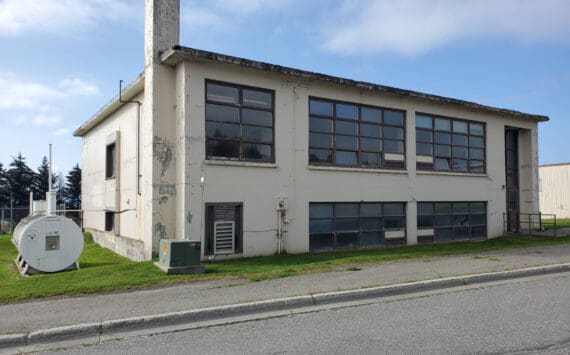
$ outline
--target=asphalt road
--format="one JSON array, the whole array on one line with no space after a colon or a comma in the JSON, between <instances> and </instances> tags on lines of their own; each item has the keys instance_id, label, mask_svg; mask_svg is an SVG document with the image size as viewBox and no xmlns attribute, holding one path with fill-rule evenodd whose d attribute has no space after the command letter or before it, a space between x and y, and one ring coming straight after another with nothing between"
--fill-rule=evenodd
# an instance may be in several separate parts
<instances>
[{"instance_id":1,"label":"asphalt road","mask_svg":"<svg viewBox=\"0 0 570 355\"><path fill-rule=\"evenodd\" d=\"M414 298L407 298L370 304L229 325L211 327L173 333L111 341L89 346L57 349L56 354L240 354L321 353L325 354L428 353L440 354L449 353L538 353L570 354L570 277L567 273L542 277L530 280L513 280L505 284L443 293Z\"/></svg>"}]
</instances>

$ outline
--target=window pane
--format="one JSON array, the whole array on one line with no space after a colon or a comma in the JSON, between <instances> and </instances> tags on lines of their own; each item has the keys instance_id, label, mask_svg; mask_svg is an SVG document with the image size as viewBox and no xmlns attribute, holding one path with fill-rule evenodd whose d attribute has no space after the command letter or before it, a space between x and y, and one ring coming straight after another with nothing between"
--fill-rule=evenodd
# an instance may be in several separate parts
<instances>
[{"instance_id":1,"label":"window pane","mask_svg":"<svg viewBox=\"0 0 570 355\"><path fill-rule=\"evenodd\" d=\"M235 124L215 122L206 122L206 134L209 138L213 137L218 138L239 139L240 135L239 129L239 125Z\"/></svg>"},{"instance_id":2,"label":"window pane","mask_svg":"<svg viewBox=\"0 0 570 355\"><path fill-rule=\"evenodd\" d=\"M401 216L405 215L404 210L404 204L402 203L385 203L383 204L384 212L384 216Z\"/></svg>"},{"instance_id":3,"label":"window pane","mask_svg":"<svg viewBox=\"0 0 570 355\"><path fill-rule=\"evenodd\" d=\"M432 129L432 117L428 116L416 115L416 127L421 128L425 128Z\"/></svg>"},{"instance_id":4,"label":"window pane","mask_svg":"<svg viewBox=\"0 0 570 355\"><path fill-rule=\"evenodd\" d=\"M272 94L268 92L254 90L244 89L242 93L243 97L243 104L247 106L264 108L268 109L272 109Z\"/></svg>"},{"instance_id":5,"label":"window pane","mask_svg":"<svg viewBox=\"0 0 570 355\"><path fill-rule=\"evenodd\" d=\"M450 170L450 166L449 159L437 158L435 160L435 170L444 171L448 171Z\"/></svg>"},{"instance_id":6,"label":"window pane","mask_svg":"<svg viewBox=\"0 0 570 355\"><path fill-rule=\"evenodd\" d=\"M469 139L469 143L470 147L483 148L484 148L484 139L480 137L476 137L470 136Z\"/></svg>"},{"instance_id":7,"label":"window pane","mask_svg":"<svg viewBox=\"0 0 570 355\"><path fill-rule=\"evenodd\" d=\"M459 159L453 159L453 163L452 161L453 167L453 171L458 172L467 172L467 160Z\"/></svg>"},{"instance_id":8,"label":"window pane","mask_svg":"<svg viewBox=\"0 0 570 355\"><path fill-rule=\"evenodd\" d=\"M405 228L405 218L403 217L384 217L384 224L385 230L389 230L393 229L400 230Z\"/></svg>"},{"instance_id":9,"label":"window pane","mask_svg":"<svg viewBox=\"0 0 570 355\"><path fill-rule=\"evenodd\" d=\"M435 156L448 157L452 156L451 155L451 146L445 145L440 145L436 144L435 147Z\"/></svg>"},{"instance_id":10,"label":"window pane","mask_svg":"<svg viewBox=\"0 0 570 355\"><path fill-rule=\"evenodd\" d=\"M470 212L473 213L484 213L486 212L485 203L483 202L471 202L470 205Z\"/></svg>"},{"instance_id":11,"label":"window pane","mask_svg":"<svg viewBox=\"0 0 570 355\"><path fill-rule=\"evenodd\" d=\"M370 168L380 168L382 164L381 163L381 154L379 153L375 153L361 152L360 155L360 166Z\"/></svg>"},{"instance_id":12,"label":"window pane","mask_svg":"<svg viewBox=\"0 0 570 355\"><path fill-rule=\"evenodd\" d=\"M337 120L335 124L335 132L338 134L357 135L358 133L358 124L354 122L339 121Z\"/></svg>"},{"instance_id":13,"label":"window pane","mask_svg":"<svg viewBox=\"0 0 570 355\"><path fill-rule=\"evenodd\" d=\"M266 126L271 127L273 126L273 122L272 113L267 111L254 110L250 109L243 109L242 111L243 119L243 123L249 124Z\"/></svg>"},{"instance_id":14,"label":"window pane","mask_svg":"<svg viewBox=\"0 0 570 355\"><path fill-rule=\"evenodd\" d=\"M486 236L486 228L483 226L479 227L472 227L472 237L475 238L485 238Z\"/></svg>"},{"instance_id":15,"label":"window pane","mask_svg":"<svg viewBox=\"0 0 570 355\"><path fill-rule=\"evenodd\" d=\"M336 106L336 117L357 120L358 118L358 107L354 105L342 104L337 103Z\"/></svg>"},{"instance_id":16,"label":"window pane","mask_svg":"<svg viewBox=\"0 0 570 355\"><path fill-rule=\"evenodd\" d=\"M470 160L469 164L470 170L471 172L478 173L484 173L484 163L483 161L475 160Z\"/></svg>"},{"instance_id":17,"label":"window pane","mask_svg":"<svg viewBox=\"0 0 570 355\"><path fill-rule=\"evenodd\" d=\"M214 157L235 158L239 158L239 143L232 141L224 141L208 139L207 142L207 158Z\"/></svg>"},{"instance_id":18,"label":"window pane","mask_svg":"<svg viewBox=\"0 0 570 355\"><path fill-rule=\"evenodd\" d=\"M435 143L444 144L451 144L451 135L447 133L435 132Z\"/></svg>"},{"instance_id":19,"label":"window pane","mask_svg":"<svg viewBox=\"0 0 570 355\"><path fill-rule=\"evenodd\" d=\"M333 104L330 102L321 101L315 100L310 100L310 113L313 114L327 116L332 116L333 110Z\"/></svg>"},{"instance_id":20,"label":"window pane","mask_svg":"<svg viewBox=\"0 0 570 355\"><path fill-rule=\"evenodd\" d=\"M456 158L467 159L468 157L468 151L466 147L458 147L454 146L452 150L453 157Z\"/></svg>"},{"instance_id":21,"label":"window pane","mask_svg":"<svg viewBox=\"0 0 570 355\"><path fill-rule=\"evenodd\" d=\"M315 133L311 132L309 135L309 145L313 147L333 148L332 147L332 135L328 134Z\"/></svg>"},{"instance_id":22,"label":"window pane","mask_svg":"<svg viewBox=\"0 0 570 355\"><path fill-rule=\"evenodd\" d=\"M439 227L444 226L450 226L451 224L451 216L449 215L436 215L435 218L435 225Z\"/></svg>"},{"instance_id":23,"label":"window pane","mask_svg":"<svg viewBox=\"0 0 570 355\"><path fill-rule=\"evenodd\" d=\"M361 243L363 247L374 246L380 245L383 244L382 232L364 232L366 233L361 233Z\"/></svg>"},{"instance_id":24,"label":"window pane","mask_svg":"<svg viewBox=\"0 0 570 355\"><path fill-rule=\"evenodd\" d=\"M471 148L469 150L469 157L472 159L479 159L483 160L484 158L484 151L483 149Z\"/></svg>"},{"instance_id":25,"label":"window pane","mask_svg":"<svg viewBox=\"0 0 570 355\"><path fill-rule=\"evenodd\" d=\"M436 231L435 235L436 241L441 242L446 242L451 240L452 234L452 229L450 228L438 228Z\"/></svg>"},{"instance_id":26,"label":"window pane","mask_svg":"<svg viewBox=\"0 0 570 355\"><path fill-rule=\"evenodd\" d=\"M453 120L453 131L455 132L464 133L468 133L467 128L467 122Z\"/></svg>"},{"instance_id":27,"label":"window pane","mask_svg":"<svg viewBox=\"0 0 570 355\"><path fill-rule=\"evenodd\" d=\"M340 248L355 248L359 247L358 234L359 233L344 233L340 234L337 234L337 247Z\"/></svg>"},{"instance_id":28,"label":"window pane","mask_svg":"<svg viewBox=\"0 0 570 355\"><path fill-rule=\"evenodd\" d=\"M333 129L333 120L320 118L312 117L310 117L309 124L309 129L312 131L317 131L321 132L332 133Z\"/></svg>"},{"instance_id":29,"label":"window pane","mask_svg":"<svg viewBox=\"0 0 570 355\"><path fill-rule=\"evenodd\" d=\"M469 228L467 227L462 227L458 228L455 228L454 231L454 240L465 240L469 239Z\"/></svg>"},{"instance_id":30,"label":"window pane","mask_svg":"<svg viewBox=\"0 0 570 355\"><path fill-rule=\"evenodd\" d=\"M310 250L313 251L317 251L332 250L334 247L334 236L331 234L326 234L322 235L311 235L310 238Z\"/></svg>"},{"instance_id":31,"label":"window pane","mask_svg":"<svg viewBox=\"0 0 570 355\"><path fill-rule=\"evenodd\" d=\"M419 155L426 155L431 156L432 154L432 144L426 143L417 143L416 146L416 154Z\"/></svg>"},{"instance_id":32,"label":"window pane","mask_svg":"<svg viewBox=\"0 0 570 355\"><path fill-rule=\"evenodd\" d=\"M332 218L333 216L333 205L332 203L320 204L315 204L311 203L309 207L310 218Z\"/></svg>"},{"instance_id":33,"label":"window pane","mask_svg":"<svg viewBox=\"0 0 570 355\"><path fill-rule=\"evenodd\" d=\"M385 110L384 113L384 124L399 126L403 126L404 118L404 113L399 111L393 111Z\"/></svg>"},{"instance_id":34,"label":"window pane","mask_svg":"<svg viewBox=\"0 0 570 355\"><path fill-rule=\"evenodd\" d=\"M429 215L421 216L422 215L418 216L417 217L417 227L420 228L432 228L433 226L433 216Z\"/></svg>"},{"instance_id":35,"label":"window pane","mask_svg":"<svg viewBox=\"0 0 570 355\"><path fill-rule=\"evenodd\" d=\"M361 110L361 120L363 121L379 123L381 122L381 112L380 110L366 107L362 107Z\"/></svg>"},{"instance_id":36,"label":"window pane","mask_svg":"<svg viewBox=\"0 0 570 355\"><path fill-rule=\"evenodd\" d=\"M471 123L470 124L470 133L473 134L480 135L484 135L484 128L483 124Z\"/></svg>"},{"instance_id":37,"label":"window pane","mask_svg":"<svg viewBox=\"0 0 570 355\"><path fill-rule=\"evenodd\" d=\"M452 138L453 145L466 146L467 146L467 136L458 134L453 134L453 140Z\"/></svg>"},{"instance_id":38,"label":"window pane","mask_svg":"<svg viewBox=\"0 0 570 355\"><path fill-rule=\"evenodd\" d=\"M223 106L222 105L206 104L206 120L222 121L229 122L239 122L239 109L235 107Z\"/></svg>"},{"instance_id":39,"label":"window pane","mask_svg":"<svg viewBox=\"0 0 570 355\"><path fill-rule=\"evenodd\" d=\"M453 217L453 225L456 226L468 226L469 224L469 215L456 215L454 216Z\"/></svg>"},{"instance_id":40,"label":"window pane","mask_svg":"<svg viewBox=\"0 0 570 355\"><path fill-rule=\"evenodd\" d=\"M332 163L332 150L314 149L310 149L309 152L309 162L314 163Z\"/></svg>"},{"instance_id":41,"label":"window pane","mask_svg":"<svg viewBox=\"0 0 570 355\"><path fill-rule=\"evenodd\" d=\"M418 142L422 142L431 143L433 140L433 136L432 131L429 131L421 129L416 129L416 141Z\"/></svg>"},{"instance_id":42,"label":"window pane","mask_svg":"<svg viewBox=\"0 0 570 355\"><path fill-rule=\"evenodd\" d=\"M358 140L356 136L348 136L336 135L335 138L335 144L336 148L344 149L357 150L358 148Z\"/></svg>"},{"instance_id":43,"label":"window pane","mask_svg":"<svg viewBox=\"0 0 570 355\"><path fill-rule=\"evenodd\" d=\"M334 231L334 228L333 219L313 219L311 220L310 221L310 233L332 232Z\"/></svg>"},{"instance_id":44,"label":"window pane","mask_svg":"<svg viewBox=\"0 0 570 355\"><path fill-rule=\"evenodd\" d=\"M365 124L360 124L360 135L370 137L381 138L382 134L382 126L377 125Z\"/></svg>"},{"instance_id":45,"label":"window pane","mask_svg":"<svg viewBox=\"0 0 570 355\"><path fill-rule=\"evenodd\" d=\"M247 160L257 160L270 161L272 157L272 145L256 144L244 144L243 151L244 149L244 158Z\"/></svg>"},{"instance_id":46,"label":"window pane","mask_svg":"<svg viewBox=\"0 0 570 355\"><path fill-rule=\"evenodd\" d=\"M273 128L268 128L255 126L251 126L243 125L243 139L248 141L264 143L272 143L273 139Z\"/></svg>"},{"instance_id":47,"label":"window pane","mask_svg":"<svg viewBox=\"0 0 570 355\"><path fill-rule=\"evenodd\" d=\"M450 131L451 129L451 123L449 119L437 118L435 120L435 129L438 130Z\"/></svg>"},{"instance_id":48,"label":"window pane","mask_svg":"<svg viewBox=\"0 0 570 355\"><path fill-rule=\"evenodd\" d=\"M434 206L435 214L451 214L451 204L449 203L435 203Z\"/></svg>"},{"instance_id":49,"label":"window pane","mask_svg":"<svg viewBox=\"0 0 570 355\"><path fill-rule=\"evenodd\" d=\"M338 203L340 204L336 204L336 217L357 217L358 215L358 204L356 203Z\"/></svg>"},{"instance_id":50,"label":"window pane","mask_svg":"<svg viewBox=\"0 0 570 355\"><path fill-rule=\"evenodd\" d=\"M361 206L361 216L364 217L381 217L382 215L382 205L379 203L362 203Z\"/></svg>"},{"instance_id":51,"label":"window pane","mask_svg":"<svg viewBox=\"0 0 570 355\"><path fill-rule=\"evenodd\" d=\"M360 138L360 147L362 150L373 151L381 151L382 149L382 142L380 139L366 138Z\"/></svg>"},{"instance_id":52,"label":"window pane","mask_svg":"<svg viewBox=\"0 0 570 355\"><path fill-rule=\"evenodd\" d=\"M404 131L402 128L392 127L386 127L385 125L384 130L383 136L384 138L395 139L404 139Z\"/></svg>"},{"instance_id":53,"label":"window pane","mask_svg":"<svg viewBox=\"0 0 570 355\"><path fill-rule=\"evenodd\" d=\"M361 219L361 230L380 230L383 228L382 219L378 217L376 218L365 218Z\"/></svg>"},{"instance_id":54,"label":"window pane","mask_svg":"<svg viewBox=\"0 0 570 355\"><path fill-rule=\"evenodd\" d=\"M211 83L207 83L207 100L236 104L238 103L238 89L234 87L227 86Z\"/></svg>"},{"instance_id":55,"label":"window pane","mask_svg":"<svg viewBox=\"0 0 570 355\"><path fill-rule=\"evenodd\" d=\"M385 152L390 153L403 153L404 151L404 144L402 141L388 140L384 140L383 143L383 147Z\"/></svg>"},{"instance_id":56,"label":"window pane","mask_svg":"<svg viewBox=\"0 0 570 355\"><path fill-rule=\"evenodd\" d=\"M431 203L418 203L417 206L417 214L420 215L432 215L433 213L433 204Z\"/></svg>"},{"instance_id":57,"label":"window pane","mask_svg":"<svg viewBox=\"0 0 570 355\"><path fill-rule=\"evenodd\" d=\"M337 151L336 154L336 164L340 165L349 166L356 166L357 164L357 159L356 152Z\"/></svg>"},{"instance_id":58,"label":"window pane","mask_svg":"<svg viewBox=\"0 0 570 355\"><path fill-rule=\"evenodd\" d=\"M486 223L486 216L483 214L476 214L469 217L471 217L470 222L471 220L471 225L485 225Z\"/></svg>"},{"instance_id":59,"label":"window pane","mask_svg":"<svg viewBox=\"0 0 570 355\"><path fill-rule=\"evenodd\" d=\"M453 203L452 209L454 214L468 214L469 212L469 204L466 202L455 202L457 203Z\"/></svg>"},{"instance_id":60,"label":"window pane","mask_svg":"<svg viewBox=\"0 0 570 355\"><path fill-rule=\"evenodd\" d=\"M337 218L335 223L336 231L357 231L359 226L358 222L358 218Z\"/></svg>"}]
</instances>

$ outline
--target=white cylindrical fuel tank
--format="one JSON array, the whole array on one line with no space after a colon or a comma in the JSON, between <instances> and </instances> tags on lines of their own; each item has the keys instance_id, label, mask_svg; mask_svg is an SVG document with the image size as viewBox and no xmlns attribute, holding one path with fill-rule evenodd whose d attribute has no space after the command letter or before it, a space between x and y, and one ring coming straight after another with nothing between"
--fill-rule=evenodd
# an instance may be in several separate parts
<instances>
[{"instance_id":1,"label":"white cylindrical fuel tank","mask_svg":"<svg viewBox=\"0 0 570 355\"><path fill-rule=\"evenodd\" d=\"M35 215L31 215L20 221L14 231L13 241L23 260L31 267L39 271L46 272L54 272L63 270L74 264L79 257L82 251L84 242L81 230L73 221L63 216Z\"/></svg>"}]
</instances>

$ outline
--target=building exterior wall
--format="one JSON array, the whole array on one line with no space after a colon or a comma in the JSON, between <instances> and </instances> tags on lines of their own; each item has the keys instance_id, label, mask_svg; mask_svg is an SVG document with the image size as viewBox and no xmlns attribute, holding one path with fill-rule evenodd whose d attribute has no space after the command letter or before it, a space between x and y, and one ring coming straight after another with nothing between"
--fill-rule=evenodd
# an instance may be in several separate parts
<instances>
[{"instance_id":1,"label":"building exterior wall","mask_svg":"<svg viewBox=\"0 0 570 355\"><path fill-rule=\"evenodd\" d=\"M557 164L555 165L547 165L539 167L540 185L540 204L542 213L551 214L556 214L556 218L570 218L570 164Z\"/></svg>"}]
</instances>

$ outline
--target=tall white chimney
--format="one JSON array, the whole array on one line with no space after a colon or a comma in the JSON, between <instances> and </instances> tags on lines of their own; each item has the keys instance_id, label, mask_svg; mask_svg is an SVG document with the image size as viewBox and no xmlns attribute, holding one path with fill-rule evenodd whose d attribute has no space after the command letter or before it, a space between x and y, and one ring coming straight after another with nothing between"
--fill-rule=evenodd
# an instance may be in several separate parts
<instances>
[{"instance_id":1,"label":"tall white chimney","mask_svg":"<svg viewBox=\"0 0 570 355\"><path fill-rule=\"evenodd\" d=\"M164 51L174 46L179 44L180 20L180 0L145 0L145 68L151 64L158 63L159 59L159 52Z\"/></svg>"}]
</instances>

